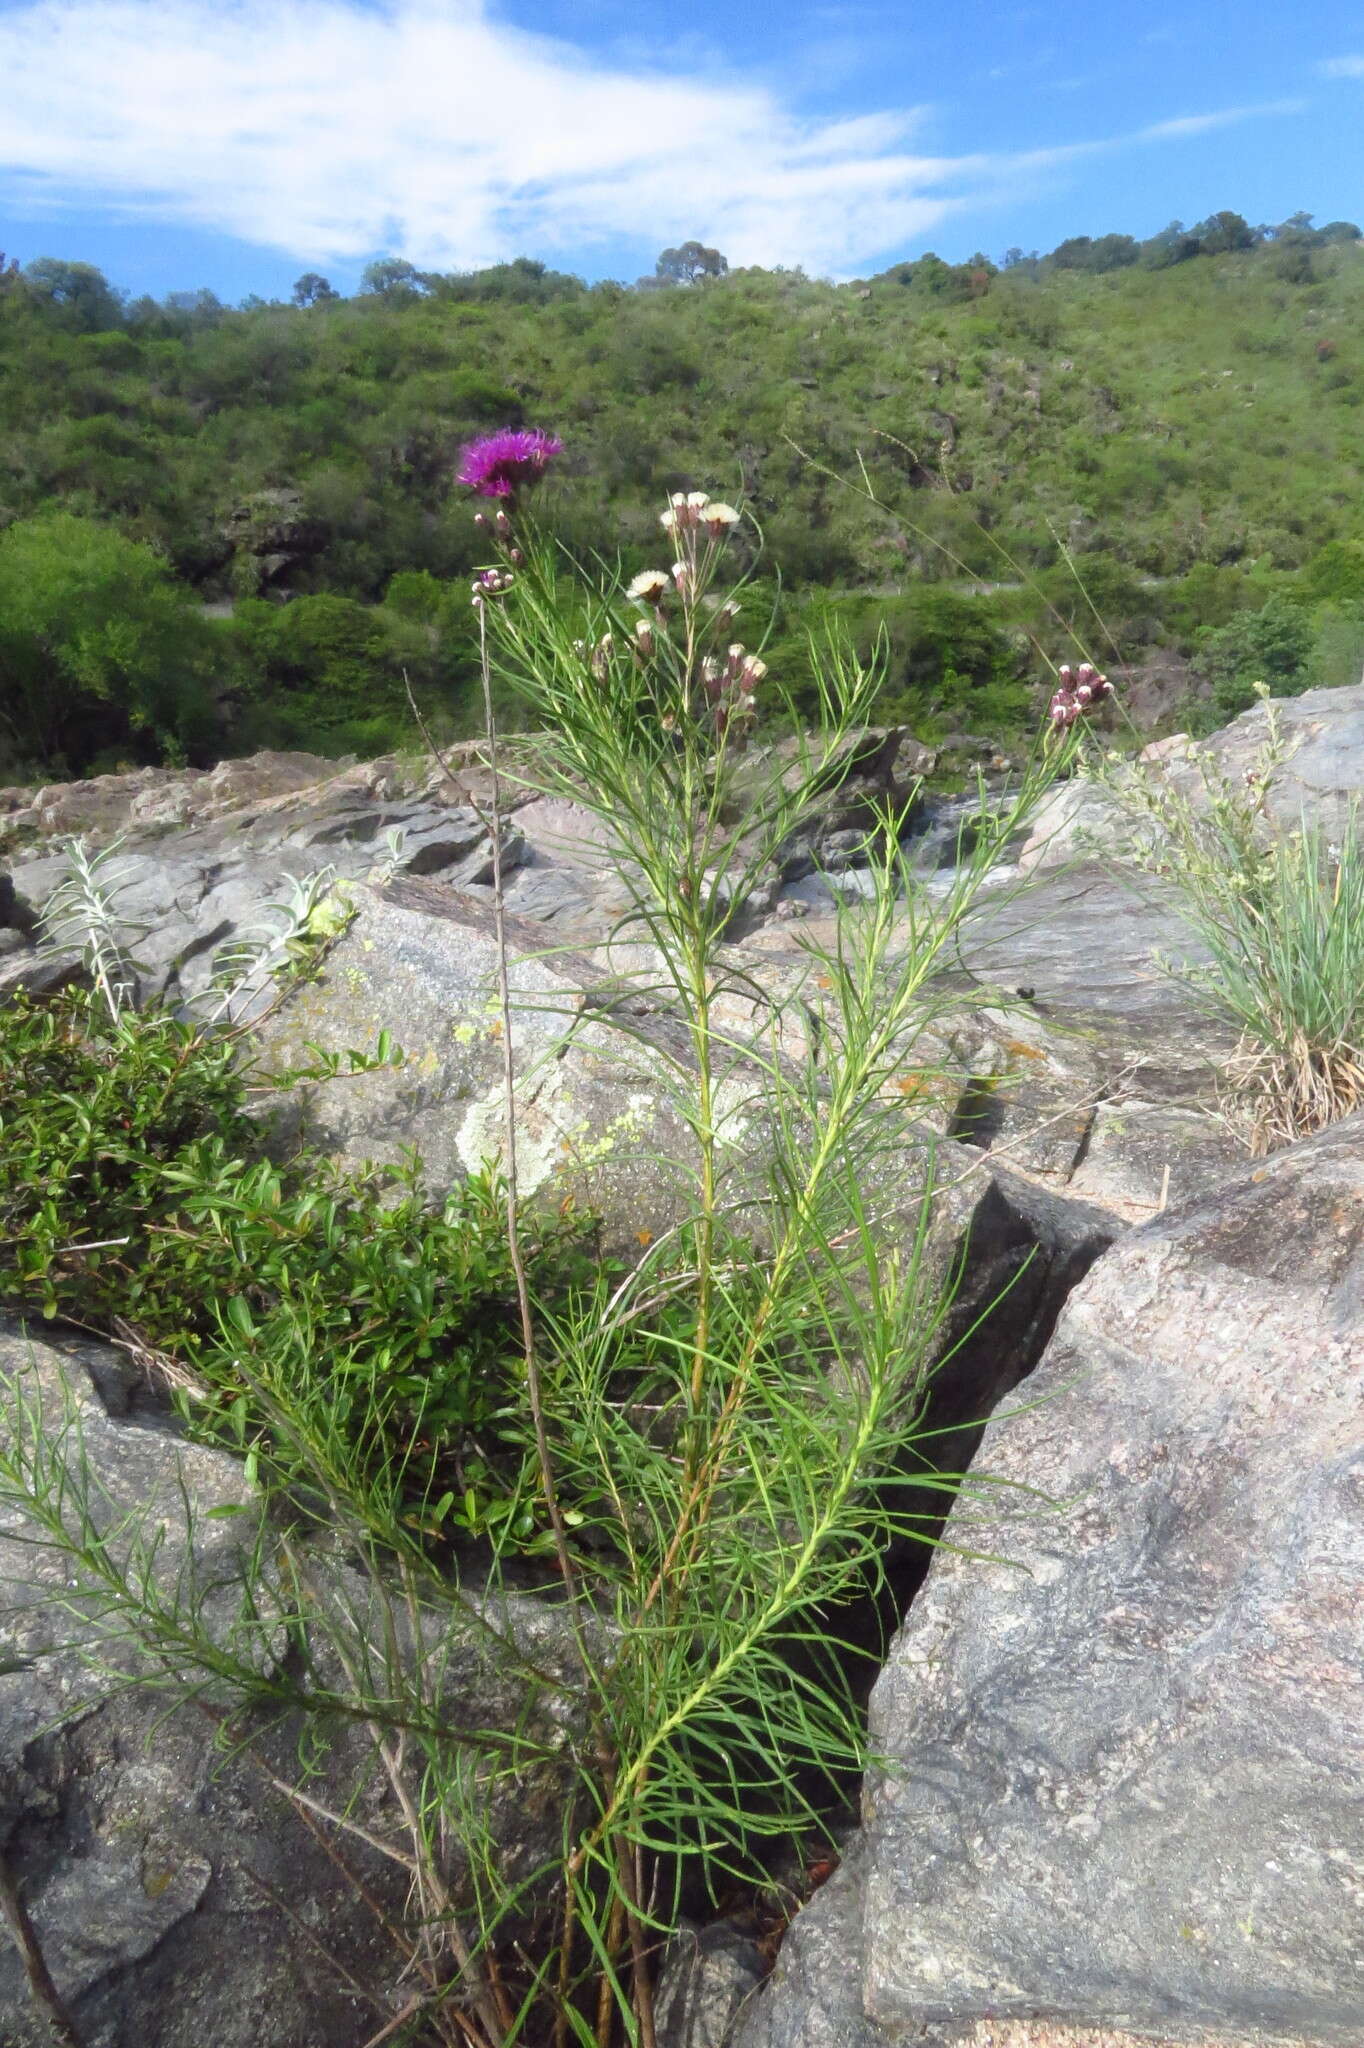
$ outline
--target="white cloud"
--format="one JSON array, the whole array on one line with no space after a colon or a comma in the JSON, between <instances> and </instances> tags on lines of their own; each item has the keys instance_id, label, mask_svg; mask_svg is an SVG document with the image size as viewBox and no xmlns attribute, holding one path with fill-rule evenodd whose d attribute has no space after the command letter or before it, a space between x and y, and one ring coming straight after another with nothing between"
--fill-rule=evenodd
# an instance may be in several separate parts
<instances>
[{"instance_id":1,"label":"white cloud","mask_svg":"<svg viewBox=\"0 0 1364 2048\"><path fill-rule=\"evenodd\" d=\"M357 260L383 247L429 266L470 267L531 248L540 252L642 235L661 242L696 233L724 247L732 262L800 262L820 271L925 233L952 207L947 184L967 166L906 152L913 113L820 125L797 121L762 87L615 68L491 18L479 0L400 0L382 12L341 0L42 0L0 13L0 73L5 79L6 120L0 155L53 200L96 193L127 215L180 219L315 260Z\"/></svg>"},{"instance_id":2,"label":"white cloud","mask_svg":"<svg viewBox=\"0 0 1364 2048\"><path fill-rule=\"evenodd\" d=\"M1323 75L1334 78L1364 78L1364 54L1348 54L1339 57L1322 61L1317 68Z\"/></svg>"},{"instance_id":3,"label":"white cloud","mask_svg":"<svg viewBox=\"0 0 1364 2048\"><path fill-rule=\"evenodd\" d=\"M1138 140L1174 139L1200 135L1253 118L1269 115L1291 115L1304 111L1306 101L1291 99L1251 106L1173 118L1150 125L1140 131Z\"/></svg>"},{"instance_id":4,"label":"white cloud","mask_svg":"<svg viewBox=\"0 0 1364 2048\"><path fill-rule=\"evenodd\" d=\"M1116 143L1111 138L1012 157L918 155L908 147L921 115L913 109L830 122L802 121L763 84L733 82L668 50L669 70L631 67L513 27L474 0L23 0L0 10L0 65L6 110L0 153L27 206L52 213L93 202L135 219L184 222L276 248L309 263L360 261L383 249L430 267L469 268L527 250L546 256L643 238L659 244L694 234L724 249L732 263L793 264L842 274L889 248L912 246L961 206L1016 195L1019 176ZM1269 109L1242 109L1159 124L1128 141L1188 135Z\"/></svg>"}]
</instances>

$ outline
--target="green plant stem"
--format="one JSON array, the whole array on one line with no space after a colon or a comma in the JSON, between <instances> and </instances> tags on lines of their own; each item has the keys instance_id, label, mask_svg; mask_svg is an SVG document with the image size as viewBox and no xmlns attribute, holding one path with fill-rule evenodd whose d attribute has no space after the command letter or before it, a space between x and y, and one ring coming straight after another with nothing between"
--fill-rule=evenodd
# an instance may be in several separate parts
<instances>
[{"instance_id":1,"label":"green plant stem","mask_svg":"<svg viewBox=\"0 0 1364 2048\"><path fill-rule=\"evenodd\" d=\"M491 832L499 1010L502 1029L503 1083L506 1124L506 1217L510 1260L514 1276L527 1389L542 1492L551 1528L557 1565L570 1607L580 1661L585 1677L592 1679L592 1664L581 1625L579 1583L557 1489L545 1413L543 1386L531 1299L519 1233L519 1192L516 1141L515 1057L502 856L499 761L487 637L487 599L481 599L477 605L480 666L491 791L487 817Z\"/></svg>"},{"instance_id":2,"label":"green plant stem","mask_svg":"<svg viewBox=\"0 0 1364 2048\"><path fill-rule=\"evenodd\" d=\"M643 1789L653 1757L693 1719L707 1699L717 1693L728 1678L792 1609L809 1579L810 1568L838 1524L840 1512L854 1487L862 1481L862 1456L875 1431L874 1402L869 1402L848 1446L840 1474L790 1566L757 1613L719 1659L651 1731L617 1781L602 1816L575 1853L574 1863L579 1868L587 1849L613 1834L618 1819Z\"/></svg>"}]
</instances>

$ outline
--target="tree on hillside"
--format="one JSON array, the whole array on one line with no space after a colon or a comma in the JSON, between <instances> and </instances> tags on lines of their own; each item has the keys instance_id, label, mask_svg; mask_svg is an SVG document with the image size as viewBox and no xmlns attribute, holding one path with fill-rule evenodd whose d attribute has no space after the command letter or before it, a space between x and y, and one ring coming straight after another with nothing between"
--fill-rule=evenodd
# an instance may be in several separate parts
<instances>
[{"instance_id":1,"label":"tree on hillside","mask_svg":"<svg viewBox=\"0 0 1364 2048\"><path fill-rule=\"evenodd\" d=\"M1201 254L1202 245L1196 232L1186 230L1183 223L1176 219L1141 245L1142 257L1148 267L1160 269L1173 266Z\"/></svg>"},{"instance_id":2,"label":"tree on hillside","mask_svg":"<svg viewBox=\"0 0 1364 2048\"><path fill-rule=\"evenodd\" d=\"M217 324L228 310L211 289L203 288L191 291L176 291L167 294L163 304L168 317L177 327Z\"/></svg>"},{"instance_id":3,"label":"tree on hillside","mask_svg":"<svg viewBox=\"0 0 1364 2048\"><path fill-rule=\"evenodd\" d=\"M1239 613L1225 626L1200 633L1193 661L1194 671L1212 685L1212 701L1221 720L1234 717L1254 703L1257 685L1267 684L1273 696L1298 694L1310 679L1307 667L1314 636L1309 614L1282 594L1274 594L1258 612Z\"/></svg>"},{"instance_id":4,"label":"tree on hillside","mask_svg":"<svg viewBox=\"0 0 1364 2048\"><path fill-rule=\"evenodd\" d=\"M301 276L295 283L291 294L293 303L300 307L306 307L339 299L340 295L331 285L327 278L316 272L309 272Z\"/></svg>"},{"instance_id":5,"label":"tree on hillside","mask_svg":"<svg viewBox=\"0 0 1364 2048\"><path fill-rule=\"evenodd\" d=\"M95 520L63 512L12 523L0 536L0 763L81 772L109 748L156 755L193 753L211 741L215 724L211 688L218 644L184 589L152 549Z\"/></svg>"},{"instance_id":6,"label":"tree on hillside","mask_svg":"<svg viewBox=\"0 0 1364 2048\"><path fill-rule=\"evenodd\" d=\"M703 278L715 278L725 275L729 268L727 259L716 249L707 247L695 240L689 240L678 247L665 249L656 260L656 277L667 282L692 284Z\"/></svg>"},{"instance_id":7,"label":"tree on hillside","mask_svg":"<svg viewBox=\"0 0 1364 2048\"><path fill-rule=\"evenodd\" d=\"M424 296L429 290L429 279L407 260L390 257L379 259L367 266L362 277L362 289L364 293L399 300Z\"/></svg>"},{"instance_id":8,"label":"tree on hillside","mask_svg":"<svg viewBox=\"0 0 1364 2048\"><path fill-rule=\"evenodd\" d=\"M99 269L88 264L45 257L29 262L21 275L32 298L52 309L61 324L78 332L91 333L120 325L123 302Z\"/></svg>"},{"instance_id":9,"label":"tree on hillside","mask_svg":"<svg viewBox=\"0 0 1364 2048\"><path fill-rule=\"evenodd\" d=\"M509 261L467 273L423 274L423 282L436 299L471 302L542 304L583 296L587 288L578 276L549 269L544 262L521 255Z\"/></svg>"},{"instance_id":10,"label":"tree on hillside","mask_svg":"<svg viewBox=\"0 0 1364 2048\"><path fill-rule=\"evenodd\" d=\"M1191 232L1204 254L1215 254L1252 248L1255 244L1255 236L1246 220L1238 213L1223 209L1196 225Z\"/></svg>"},{"instance_id":11,"label":"tree on hillside","mask_svg":"<svg viewBox=\"0 0 1364 2048\"><path fill-rule=\"evenodd\" d=\"M1134 264L1139 260L1140 246L1130 235L1111 233L1095 240L1087 236L1071 237L1059 244L1051 253L1048 262L1057 269L1073 269L1097 274Z\"/></svg>"}]
</instances>

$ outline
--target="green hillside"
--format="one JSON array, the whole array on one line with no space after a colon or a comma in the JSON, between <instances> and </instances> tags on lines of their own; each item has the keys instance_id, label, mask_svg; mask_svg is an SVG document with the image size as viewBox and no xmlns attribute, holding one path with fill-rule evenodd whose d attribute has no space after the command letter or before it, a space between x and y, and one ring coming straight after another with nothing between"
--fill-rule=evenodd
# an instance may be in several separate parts
<instances>
[{"instance_id":1,"label":"green hillside","mask_svg":"<svg viewBox=\"0 0 1364 2048\"><path fill-rule=\"evenodd\" d=\"M1097 263L1102 245L1079 244L1002 270L922 259L865 282L834 286L796 273L745 271L652 289L584 284L525 262L444 280L381 264L366 294L344 301L303 280L302 303L223 308L206 293L123 305L96 271L48 261L0 275L0 774L79 772L133 758L208 758L265 742L377 750L403 731L402 666L457 729L470 712L467 574L479 555L466 495L450 481L460 445L496 424L533 423L561 435L566 451L541 508L575 553L621 553L628 572L660 560L656 509L665 490L703 485L744 502L763 530L766 595L780 594L773 654L799 665L804 626L833 612L867 641L884 619L894 646L885 705L926 727L1007 731L1027 717L1044 653L1066 657L1065 623L1106 663L1164 660L1227 711L1262 673L1279 688L1350 679L1364 661L1364 254L1350 230L1291 236L1219 253L1150 244L1116 269L1068 268L1065 250Z\"/></svg>"}]
</instances>

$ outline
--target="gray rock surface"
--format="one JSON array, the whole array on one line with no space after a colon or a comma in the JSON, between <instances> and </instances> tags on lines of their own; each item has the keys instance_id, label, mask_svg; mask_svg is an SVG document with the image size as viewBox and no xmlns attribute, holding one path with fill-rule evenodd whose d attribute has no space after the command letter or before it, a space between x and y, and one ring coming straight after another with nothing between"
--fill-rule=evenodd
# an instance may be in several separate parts
<instances>
[{"instance_id":1,"label":"gray rock surface","mask_svg":"<svg viewBox=\"0 0 1364 2048\"><path fill-rule=\"evenodd\" d=\"M370 1047L387 1028L406 1057L402 1065L354 1079L296 1086L277 1105L281 1126L350 1161L399 1159L407 1146L421 1149L430 1186L442 1190L505 1154L504 1045L497 990L497 952L492 909L477 898L435 882L398 880L379 890L355 889L358 914L311 981L295 988L260 1033L261 1054L268 1069L306 1063L310 1045L334 1052ZM592 1016L593 1004L611 1000L609 988L585 957L562 950L545 959L542 929L512 917L508 921L515 1003L511 1045L517 1078L517 1154L520 1188L525 1197L555 1202L569 1196L602 1214L613 1242L636 1248L640 1233L660 1234L675 1222L687 1162L693 1155L690 1133L664 1091L665 1062L686 1058L685 1043L669 1021L636 1005L634 1042ZM737 1155L751 1138L746 1088L734 1087L729 1117L728 1148ZM567 1048L562 1034L578 1024Z\"/></svg>"},{"instance_id":2,"label":"gray rock surface","mask_svg":"<svg viewBox=\"0 0 1364 2048\"><path fill-rule=\"evenodd\" d=\"M1029 873L1065 866L1101 851L1107 857L1112 857L1129 842L1133 828L1115 797L1097 783L1080 773L1054 787L1038 808L1025 841L1018 854L1019 865Z\"/></svg>"},{"instance_id":3,"label":"gray rock surface","mask_svg":"<svg viewBox=\"0 0 1364 2048\"><path fill-rule=\"evenodd\" d=\"M1273 700L1281 734L1293 751L1270 782L1267 805L1270 817L1291 830L1305 819L1335 837L1347 826L1351 809L1364 795L1364 683L1347 688L1310 690L1295 698ZM1258 704L1202 743L1223 774L1233 781L1254 770L1267 735L1269 714L1265 705Z\"/></svg>"},{"instance_id":4,"label":"gray rock surface","mask_svg":"<svg viewBox=\"0 0 1364 2048\"><path fill-rule=\"evenodd\" d=\"M948 1525L960 1553L939 1552L873 1695L872 1742L886 1763L870 1776L853 1876L821 1893L793 1929L759 2013L738 2029L737 2048L962 2038L987 2021L1050 2019L1061 2032L1123 2028L1180 2041L1307 2042L1358 2048L1364 2000L1364 1120L1359 1117L1241 1173L1211 1196L1127 1236L1073 1293L1020 1412L991 1423L977 1465L1005 1483L988 1508L976 1497Z\"/></svg>"},{"instance_id":5,"label":"gray rock surface","mask_svg":"<svg viewBox=\"0 0 1364 2048\"><path fill-rule=\"evenodd\" d=\"M1025 893L986 893L963 935L962 956L967 968L984 983L1030 988L1043 1013L1057 1008L1078 1019L1114 1020L1126 1035L1157 1051L1172 1039L1212 1047L1217 1040L1178 983L1156 965L1154 955L1196 960L1201 957L1196 939L1180 921L1173 905L1156 885L1090 860L1049 877Z\"/></svg>"},{"instance_id":6,"label":"gray rock surface","mask_svg":"<svg viewBox=\"0 0 1364 2048\"><path fill-rule=\"evenodd\" d=\"M671 1941L659 1973L655 1998L655 2019L657 2048L722 2048L734 2023L753 1997L766 1969L758 1944L722 1921L700 1928L684 1920Z\"/></svg>"},{"instance_id":7,"label":"gray rock surface","mask_svg":"<svg viewBox=\"0 0 1364 2048\"><path fill-rule=\"evenodd\" d=\"M373 2027L373 2008L347 1996L269 1893L302 1907L307 1928L335 1924L327 1939L353 1945L357 1975L384 1978L373 1928L348 1898L321 1850L248 1768L214 1759L214 1722L191 1709L167 1717L165 1699L133 1693L108 1700L109 1684L71 1644L96 1632L56 1604L69 1579L62 1557L25 1544L22 1518L0 1511L0 1570L7 1608L0 1625L0 1830L59 1991L75 2012L89 2048L200 2048L210 2039L219 2048L304 2048L324 2035L338 2044L359 2043ZM249 1530L251 1496L236 1460L185 1444L127 1412L131 1402L113 1354L96 1345L24 1335L7 1325L0 1333L0 1370L42 1404L53 1444L69 1402L99 1487L100 1517L112 1528L129 1512L146 1510L162 1526L161 1578L168 1587L180 1573L231 1587ZM16 1951L0 1940L0 2038L8 2048L45 2048L50 2036L31 2011ZM287 1765L287 1737L266 1749L276 1766ZM181 1486L196 1503L193 1536L186 1526ZM213 1510L244 1509L247 1519L213 1519ZM90 1370L97 1367L110 1407L95 1389ZM224 1627L236 1601L224 1591Z\"/></svg>"},{"instance_id":8,"label":"gray rock surface","mask_svg":"<svg viewBox=\"0 0 1364 2048\"><path fill-rule=\"evenodd\" d=\"M863 1845L859 1842L786 1932L772 1978L739 2012L725 2048L886 2048L887 2038L867 2017L862 2003L862 1962L864 1931Z\"/></svg>"},{"instance_id":9,"label":"gray rock surface","mask_svg":"<svg viewBox=\"0 0 1364 2048\"><path fill-rule=\"evenodd\" d=\"M1145 1223L1158 1213L1206 1196L1245 1168L1245 1145L1208 1110L1144 1100L1135 1093L1098 1102L1089 1123L1084 1148L1064 1180L1067 1194L1097 1203L1130 1222Z\"/></svg>"},{"instance_id":10,"label":"gray rock surface","mask_svg":"<svg viewBox=\"0 0 1364 2048\"><path fill-rule=\"evenodd\" d=\"M1273 712L1287 756L1270 779L1265 806L1268 817L1283 829L1296 829L1304 820L1338 838L1364 794L1364 684L1343 688L1317 690L1255 706L1197 744L1212 768L1236 787L1259 770ZM1112 793L1082 774L1060 784L1040 807L1019 857L1024 869L1045 869L1097 857L1120 862L1144 830ZM1150 744L1140 757L1150 770L1169 777L1175 787L1199 802L1201 781L1188 759L1190 741L1181 733Z\"/></svg>"},{"instance_id":11,"label":"gray rock surface","mask_svg":"<svg viewBox=\"0 0 1364 2048\"><path fill-rule=\"evenodd\" d=\"M0 1001L20 993L35 996L47 995L87 979L80 952L69 949L39 952L27 946L6 949L0 956Z\"/></svg>"},{"instance_id":12,"label":"gray rock surface","mask_svg":"<svg viewBox=\"0 0 1364 2048\"><path fill-rule=\"evenodd\" d=\"M462 775L470 801L460 803L439 770L409 771L387 760L349 768L308 755L261 755L207 772L149 770L18 794L28 800L0 816L14 843L11 874L0 888L0 927L15 924L31 939L47 900L70 871L59 841L78 833L96 850L120 842L100 880L117 907L142 997L201 1004L235 949L282 932L290 885L328 870L340 883L407 874L477 891L492 883L488 776L475 765ZM524 801L516 790L503 787L502 869L512 910L550 925L573 942L592 944L605 936L631 907L618 859L587 815L560 801Z\"/></svg>"},{"instance_id":13,"label":"gray rock surface","mask_svg":"<svg viewBox=\"0 0 1364 2048\"><path fill-rule=\"evenodd\" d=\"M73 1567L61 1553L32 1544L33 1524L0 1496L0 1844L21 1888L60 1994L74 2010L86 2048L356 2048L393 2018L412 1992L401 1958L325 1846L269 1784L270 1774L297 1784L299 1727L293 1722L239 1717L230 1750L219 1744L215 1714L115 1683L136 1661L129 1646L109 1641L89 1600L73 1600ZM217 1640L238 1643L243 1549L254 1537L255 1500L237 1459L181 1441L148 1399L120 1353L98 1344L0 1322L0 1443L15 1435L15 1388L40 1409L50 1455L71 1456L76 1424L93 1484L89 1495L113 1555L126 1551L128 1516L159 1535L156 1583L182 1600L196 1587ZM524 1669L472 1624L444 1667L453 1726L529 1728ZM527 1772L490 1805L486 1820L517 1873L536 1869L559 1840L562 1784L552 1763ZM342 1732L308 1789L325 1804L351 1810L374 1835L403 1838L386 1789L375 1780L363 1742ZM523 1594L481 1603L486 1620L551 1673L570 1657L561 1619ZM0 2040L6 2048L47 2048L49 2033L32 2012L16 1950L0 1937ZM407 1890L403 1871L349 1838L331 1840L374 1900L398 1916ZM544 1735L561 1739L563 1696L549 1693ZM347 1586L345 1563L324 1551L318 1565ZM268 1629L252 1658L270 1662Z\"/></svg>"}]
</instances>

